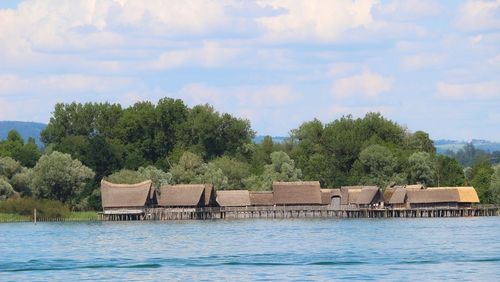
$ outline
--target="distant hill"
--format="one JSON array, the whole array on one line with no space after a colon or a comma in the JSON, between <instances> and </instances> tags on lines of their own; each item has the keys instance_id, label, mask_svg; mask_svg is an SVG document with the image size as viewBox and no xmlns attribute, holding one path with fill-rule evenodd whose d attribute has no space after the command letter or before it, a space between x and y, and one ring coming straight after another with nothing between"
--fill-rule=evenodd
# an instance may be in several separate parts
<instances>
[{"instance_id":1,"label":"distant hill","mask_svg":"<svg viewBox=\"0 0 500 282\"><path fill-rule=\"evenodd\" d=\"M456 152L465 146L468 142L464 141L448 140L435 140L434 143L438 154L442 154L449 150ZM489 153L496 151L500 151L500 142L494 142L485 140L477 139L470 140L475 148L485 151Z\"/></svg>"},{"instance_id":2,"label":"distant hill","mask_svg":"<svg viewBox=\"0 0 500 282\"><path fill-rule=\"evenodd\" d=\"M8 132L14 129L18 131L26 142L29 137L33 137L39 147L43 147L43 144L40 139L40 135L41 131L45 129L47 125L42 123L33 122L11 121L0 121L0 140L6 139L8 135Z\"/></svg>"}]
</instances>

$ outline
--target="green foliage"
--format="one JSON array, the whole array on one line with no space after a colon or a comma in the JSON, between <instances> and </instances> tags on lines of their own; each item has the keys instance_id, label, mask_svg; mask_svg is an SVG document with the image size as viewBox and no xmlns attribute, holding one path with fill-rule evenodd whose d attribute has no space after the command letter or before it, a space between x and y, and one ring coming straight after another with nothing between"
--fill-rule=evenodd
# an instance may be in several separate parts
<instances>
[{"instance_id":1,"label":"green foliage","mask_svg":"<svg viewBox=\"0 0 500 282\"><path fill-rule=\"evenodd\" d=\"M435 154L436 150L433 143L428 134L422 131L416 131L416 132L412 134L408 134L407 139L407 144L408 148L414 151L426 152L430 154Z\"/></svg>"},{"instance_id":2,"label":"green foliage","mask_svg":"<svg viewBox=\"0 0 500 282\"><path fill-rule=\"evenodd\" d=\"M488 159L479 159L473 164L470 176L470 183L476 190L478 194L479 198L482 203L490 203L493 201L490 189L492 176L494 171Z\"/></svg>"},{"instance_id":3,"label":"green foliage","mask_svg":"<svg viewBox=\"0 0 500 282\"><path fill-rule=\"evenodd\" d=\"M456 152L448 151L445 154L457 160L461 165L465 167L469 167L471 166L476 162L483 159L488 159L490 158L489 154L484 151L476 149L472 143L471 141L471 143L467 143L464 147Z\"/></svg>"},{"instance_id":4,"label":"green foliage","mask_svg":"<svg viewBox=\"0 0 500 282\"><path fill-rule=\"evenodd\" d=\"M33 193L31 187L31 183L33 176L33 169L23 168L20 172L14 175L10 181L15 191L19 192L22 196L26 196L30 197Z\"/></svg>"},{"instance_id":5,"label":"green foliage","mask_svg":"<svg viewBox=\"0 0 500 282\"><path fill-rule=\"evenodd\" d=\"M250 176L250 167L248 164L226 156L218 158L209 163L209 165L213 165L215 169L219 169L223 176L227 177L227 185L228 189L241 189L244 185L243 180Z\"/></svg>"},{"instance_id":6,"label":"green foliage","mask_svg":"<svg viewBox=\"0 0 500 282\"><path fill-rule=\"evenodd\" d=\"M4 200L9 198L13 196L14 195L14 191L10 183L4 178L0 177L0 200Z\"/></svg>"},{"instance_id":7,"label":"green foliage","mask_svg":"<svg viewBox=\"0 0 500 282\"><path fill-rule=\"evenodd\" d=\"M216 189L224 189L228 187L228 180L221 169L217 167L212 163L208 164L204 163L201 157L190 152L185 152L180 159L178 164L175 164L170 171L173 181L178 184L185 183L212 183Z\"/></svg>"},{"instance_id":8,"label":"green foliage","mask_svg":"<svg viewBox=\"0 0 500 282\"><path fill-rule=\"evenodd\" d=\"M270 190L274 181L298 181L302 179L302 171L295 167L295 163L285 152L280 151L276 152L272 152L270 156L271 160L271 164L265 165L264 172L260 175L253 175L248 178L244 180L245 185L248 189L255 190Z\"/></svg>"},{"instance_id":9,"label":"green foliage","mask_svg":"<svg viewBox=\"0 0 500 282\"><path fill-rule=\"evenodd\" d=\"M137 171L127 169L123 169L121 170L116 172L112 174L107 177L107 180L113 183L122 184L134 184L142 182L148 180L144 175L142 175Z\"/></svg>"},{"instance_id":10,"label":"green foliage","mask_svg":"<svg viewBox=\"0 0 500 282\"><path fill-rule=\"evenodd\" d=\"M9 157L0 157L0 176L4 176L8 179L12 178L16 173L20 172L22 168L21 164L17 161Z\"/></svg>"},{"instance_id":11,"label":"green foliage","mask_svg":"<svg viewBox=\"0 0 500 282\"><path fill-rule=\"evenodd\" d=\"M350 116L344 117L325 125L316 120L304 124L297 130L292 131L292 147L291 156L297 160L297 166L304 170L304 179L319 179L323 186L336 187L352 184L358 184L357 174L363 173L363 167L353 168L362 150L372 145L380 145L391 149L393 155L396 148L402 148L406 146L405 138L407 134L403 128L389 120L384 119L379 113L369 113L363 118L354 119ZM395 165L400 169L400 162L398 158Z\"/></svg>"},{"instance_id":12,"label":"green foliage","mask_svg":"<svg viewBox=\"0 0 500 282\"><path fill-rule=\"evenodd\" d=\"M36 197L40 199L55 199L65 203L76 204L75 202L82 192L86 183L94 177L94 172L89 168L83 165L80 161L72 159L70 155L55 151L48 155L43 155L33 169L32 189Z\"/></svg>"},{"instance_id":13,"label":"green foliage","mask_svg":"<svg viewBox=\"0 0 500 282\"><path fill-rule=\"evenodd\" d=\"M84 163L95 171L96 183L103 177L123 168L134 170L151 165L166 169L170 168L172 161L174 164L181 153L188 149L208 160L224 155L249 157L245 148L251 141L254 134L247 120L238 119L226 114L220 114L208 105L196 106L190 109L180 100L165 98L159 101L156 105L150 102L139 102L130 107L122 109L120 105L105 103L85 103L57 104L47 128L42 132L42 139L45 144L52 144L55 150L70 154Z\"/></svg>"},{"instance_id":14,"label":"green foliage","mask_svg":"<svg viewBox=\"0 0 500 282\"><path fill-rule=\"evenodd\" d=\"M28 216L32 217L35 208L37 211L37 217L42 218L63 218L69 216L70 212L68 206L63 203L59 201L51 200L38 200L30 198L19 198L17 199L11 199L3 201L0 201L0 213L12 214L16 214L24 216Z\"/></svg>"},{"instance_id":15,"label":"green foliage","mask_svg":"<svg viewBox=\"0 0 500 282\"><path fill-rule=\"evenodd\" d=\"M153 166L149 166L145 167L140 167L138 170L138 174L144 178L153 182L153 187L154 185L155 189L159 189L162 185L167 184L171 184L172 182L172 175L173 174L164 172L164 171Z\"/></svg>"},{"instance_id":16,"label":"green foliage","mask_svg":"<svg viewBox=\"0 0 500 282\"><path fill-rule=\"evenodd\" d=\"M434 177L433 173L434 169L432 160L430 154L426 152L416 152L411 155L408 160L409 168L409 177L410 183L420 183L426 186L432 186Z\"/></svg>"},{"instance_id":17,"label":"green foliage","mask_svg":"<svg viewBox=\"0 0 500 282\"><path fill-rule=\"evenodd\" d=\"M434 183L438 186L444 187L449 186L461 186L465 184L465 177L463 169L459 163L455 159L445 156L440 155L436 157L435 164L435 181Z\"/></svg>"},{"instance_id":18,"label":"green foliage","mask_svg":"<svg viewBox=\"0 0 500 282\"><path fill-rule=\"evenodd\" d=\"M12 129L8 134L8 136L6 140L0 142L0 156L6 157L10 157L15 160L20 162L21 165L29 167L33 167L36 163L40 156L40 153L34 139L30 137L25 145L24 141L18 132Z\"/></svg>"},{"instance_id":19,"label":"green foliage","mask_svg":"<svg viewBox=\"0 0 500 282\"><path fill-rule=\"evenodd\" d=\"M354 165L353 172L354 178L358 179L358 184L375 185L383 188L391 184L397 183L402 181L396 173L396 159L390 150L386 147L379 145L370 145L360 152L358 161Z\"/></svg>"},{"instance_id":20,"label":"green foliage","mask_svg":"<svg viewBox=\"0 0 500 282\"><path fill-rule=\"evenodd\" d=\"M491 181L489 191L490 189L489 193L491 196L491 202L496 204L500 204L500 165L498 165L494 168L494 172L491 177Z\"/></svg>"}]
</instances>

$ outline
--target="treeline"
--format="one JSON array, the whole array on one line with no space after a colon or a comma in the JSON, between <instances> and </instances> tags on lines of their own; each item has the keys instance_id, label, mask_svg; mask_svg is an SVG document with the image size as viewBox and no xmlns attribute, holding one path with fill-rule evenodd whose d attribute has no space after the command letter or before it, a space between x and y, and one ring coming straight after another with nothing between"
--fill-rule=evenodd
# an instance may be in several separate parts
<instances>
[{"instance_id":1,"label":"treeline","mask_svg":"<svg viewBox=\"0 0 500 282\"><path fill-rule=\"evenodd\" d=\"M431 186L473 185L477 190L482 202L500 202L500 169L492 167L490 162L479 159L466 171L453 157L438 155L427 133L419 131L413 133L376 113L370 113L361 119L347 116L326 124L316 120L310 121L291 131L289 138L281 143L274 143L269 136L258 144L252 142L254 133L248 120L217 112L210 105L200 105L190 108L180 100L165 98L156 103L140 102L124 109L119 104L99 103L85 103L57 104L50 122L41 137L46 146L42 153L31 140L26 143L13 132L0 145L0 195L5 198L13 195L58 200L70 205L75 209L100 209L99 181L104 177L113 182L134 183L151 178L157 188L162 184L210 182L220 189L236 189L269 190L273 181L320 180L323 187L364 184L386 187L390 185L420 183ZM31 159L20 153L32 149Z\"/></svg>"}]
</instances>

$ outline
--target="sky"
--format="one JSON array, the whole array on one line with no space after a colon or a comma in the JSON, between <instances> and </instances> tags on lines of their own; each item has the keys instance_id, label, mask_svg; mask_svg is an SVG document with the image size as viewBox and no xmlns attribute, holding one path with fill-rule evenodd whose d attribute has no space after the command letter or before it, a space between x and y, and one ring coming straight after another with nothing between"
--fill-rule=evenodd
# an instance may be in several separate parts
<instances>
[{"instance_id":1,"label":"sky","mask_svg":"<svg viewBox=\"0 0 500 282\"><path fill-rule=\"evenodd\" d=\"M248 119L259 135L287 136L290 130L315 117L326 124L345 115L362 118L367 112L378 112L413 131L424 130L434 139L484 139L500 141L500 0L486 1L443 1L409 0L399 1L351 0L272 0L264 1L242 0L193 0L189 1L135 0L76 0L68 1L46 0L0 0L0 120L49 122L55 102L112 102L128 106L143 100L156 102L163 97L181 98L190 106L209 103L219 111Z\"/></svg>"}]
</instances>

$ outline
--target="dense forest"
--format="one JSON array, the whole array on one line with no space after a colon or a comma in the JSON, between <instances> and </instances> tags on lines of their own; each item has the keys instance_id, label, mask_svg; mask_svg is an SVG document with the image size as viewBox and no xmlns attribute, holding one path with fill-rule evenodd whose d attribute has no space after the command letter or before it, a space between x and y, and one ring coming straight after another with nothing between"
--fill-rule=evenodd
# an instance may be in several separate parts
<instances>
[{"instance_id":1,"label":"dense forest","mask_svg":"<svg viewBox=\"0 0 500 282\"><path fill-rule=\"evenodd\" d=\"M75 210L100 210L99 181L104 178L117 183L133 183L152 178L156 187L170 183L213 183L217 189L232 189L269 190L273 181L320 180L322 187L336 187L359 184L377 185L383 188L391 185L421 183L427 186L446 186L471 185L475 187L483 203L500 203L500 166L492 166L491 154L477 154L461 164L460 152L455 155L438 155L429 135L422 131L411 132L377 113L369 113L361 119L346 116L325 124L317 120L309 121L290 131L290 135L284 142L274 143L271 137L265 137L259 144L252 141L255 134L248 120L217 111L209 105L200 105L189 108L181 99L162 98L158 103L140 102L124 109L120 104L100 103L86 103L56 104L48 125L40 137L45 145L43 150L31 139L24 141L16 131L11 131L6 139L0 142L0 198L25 197L55 200L65 203Z\"/></svg>"}]
</instances>

